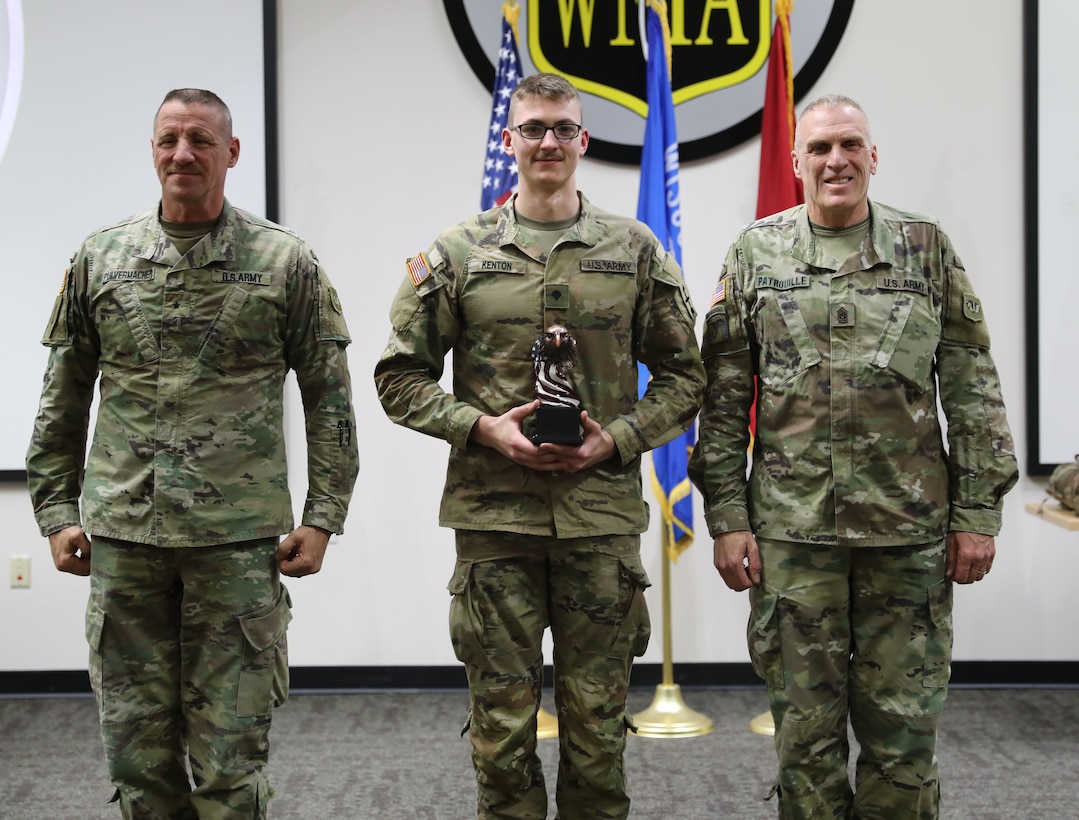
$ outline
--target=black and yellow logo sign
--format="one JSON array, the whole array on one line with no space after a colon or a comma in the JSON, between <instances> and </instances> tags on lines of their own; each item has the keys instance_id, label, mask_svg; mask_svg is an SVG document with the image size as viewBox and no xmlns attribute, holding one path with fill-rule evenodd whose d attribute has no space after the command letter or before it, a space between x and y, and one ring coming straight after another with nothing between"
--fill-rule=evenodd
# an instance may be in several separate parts
<instances>
[{"instance_id":1,"label":"black and yellow logo sign","mask_svg":"<svg viewBox=\"0 0 1079 820\"><path fill-rule=\"evenodd\" d=\"M637 29L637 4L631 0L602 3L591 0L568 0L561 2L530 2L528 8L528 49L538 70L563 74L580 90L621 104L645 117L647 113L642 55ZM699 19L687 19L687 6L700 5L684 0L670 2L671 46L679 55L672 72L672 93L675 104L746 80L764 66L768 56L770 21L770 0L714 0L703 5Z\"/></svg>"},{"instance_id":2,"label":"black and yellow logo sign","mask_svg":"<svg viewBox=\"0 0 1079 820\"><path fill-rule=\"evenodd\" d=\"M642 50L637 0L518 0L522 11L518 22L523 74L546 70L564 75L580 90L591 138L589 154L599 159L637 164L646 114L646 65ZM667 0L672 51L672 96L677 111L681 160L692 160L723 151L759 133L765 74L773 29L772 0ZM853 0L802 0L791 15L792 47L795 75L795 99L804 94L820 75L838 45L853 6ZM501 21L501 4L485 0L443 0L456 39L478 78L489 88L493 87Z\"/></svg>"}]
</instances>

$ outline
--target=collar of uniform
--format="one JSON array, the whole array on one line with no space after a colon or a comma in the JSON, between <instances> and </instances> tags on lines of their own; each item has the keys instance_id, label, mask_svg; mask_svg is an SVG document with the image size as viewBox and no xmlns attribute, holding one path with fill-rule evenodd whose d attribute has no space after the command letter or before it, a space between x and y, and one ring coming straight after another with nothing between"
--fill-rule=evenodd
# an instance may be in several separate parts
<instances>
[{"instance_id":1,"label":"collar of uniform","mask_svg":"<svg viewBox=\"0 0 1079 820\"><path fill-rule=\"evenodd\" d=\"M879 207L874 201L869 200L870 226L868 236L863 240L861 248L862 262L864 269L868 269L879 263L895 264L895 249ZM806 206L801 204L795 212L794 237L791 253L794 258L808 265L821 268L822 252L819 241L811 229Z\"/></svg>"},{"instance_id":2,"label":"collar of uniform","mask_svg":"<svg viewBox=\"0 0 1079 820\"><path fill-rule=\"evenodd\" d=\"M582 192L576 191L580 201L580 212L576 223L566 230L566 234L575 234L579 241L589 246L595 246L601 237L601 231L596 219L596 212ZM514 205L518 194L514 194L501 208L496 229L500 246L511 245L518 246L518 237L521 227L517 219Z\"/></svg>"},{"instance_id":3,"label":"collar of uniform","mask_svg":"<svg viewBox=\"0 0 1079 820\"><path fill-rule=\"evenodd\" d=\"M228 261L233 258L236 245L236 230L237 214L225 198L221 215L209 234L209 242L199 241L183 258L169 240L160 222L160 204L151 212L152 218L147 220L144 229L133 250L134 256L178 269L193 269L204 268L216 261Z\"/></svg>"},{"instance_id":4,"label":"collar of uniform","mask_svg":"<svg viewBox=\"0 0 1079 820\"><path fill-rule=\"evenodd\" d=\"M870 265L882 262L894 266L896 261L896 255L895 242L882 215L880 206L871 200L869 202L871 219L870 232L870 237L875 258L870 260ZM868 250L864 241L863 244L863 257L867 256Z\"/></svg>"}]
</instances>

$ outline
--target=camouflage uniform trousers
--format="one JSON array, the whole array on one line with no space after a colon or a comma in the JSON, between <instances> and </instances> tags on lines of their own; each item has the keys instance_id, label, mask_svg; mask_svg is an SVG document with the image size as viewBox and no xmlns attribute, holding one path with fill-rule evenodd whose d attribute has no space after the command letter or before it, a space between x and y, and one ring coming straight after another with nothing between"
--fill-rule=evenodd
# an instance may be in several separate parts
<instances>
[{"instance_id":1,"label":"camouflage uniform trousers","mask_svg":"<svg viewBox=\"0 0 1079 820\"><path fill-rule=\"evenodd\" d=\"M207 547L169 549L97 537L92 541L91 595L87 606L86 631L90 649L90 680L97 699L108 768L124 818L163 820L264 818L271 791L264 775L272 710L288 696L286 629L291 617L289 596L280 579L275 558L276 538Z\"/></svg>"},{"instance_id":2,"label":"camouflage uniform trousers","mask_svg":"<svg viewBox=\"0 0 1079 820\"><path fill-rule=\"evenodd\" d=\"M547 818L547 796L536 737L543 671L542 638L548 626L553 638L554 695L559 727L559 769L555 795L559 819L627 818L629 809L623 760L627 728L631 726L625 703L633 657L644 653L651 630L644 593L649 582L641 564L639 536L609 536L569 539L457 530L457 565L451 583L450 633L456 656L466 665L471 704L469 728L478 787L477 818Z\"/></svg>"},{"instance_id":3,"label":"camouflage uniform trousers","mask_svg":"<svg viewBox=\"0 0 1079 820\"><path fill-rule=\"evenodd\" d=\"M752 588L748 639L754 668L767 684L779 763L779 817L783 819L836 818L929 820L939 816L939 782L935 749L939 716L946 697L952 645L952 583L945 579L945 542L910 547L836 547L759 539L763 567L761 587ZM859 746L853 794L848 775L848 716Z\"/></svg>"}]
</instances>

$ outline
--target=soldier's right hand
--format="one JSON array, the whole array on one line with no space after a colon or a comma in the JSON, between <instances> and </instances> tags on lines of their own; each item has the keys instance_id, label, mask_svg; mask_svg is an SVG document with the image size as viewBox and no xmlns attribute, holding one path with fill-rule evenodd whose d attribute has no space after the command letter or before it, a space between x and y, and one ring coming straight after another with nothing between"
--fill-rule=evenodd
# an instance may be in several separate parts
<instances>
[{"instance_id":1,"label":"soldier's right hand","mask_svg":"<svg viewBox=\"0 0 1079 820\"><path fill-rule=\"evenodd\" d=\"M761 564L757 542L750 531L732 531L717 536L714 541L714 565L729 588L735 591L741 591L760 584L761 580Z\"/></svg>"},{"instance_id":2,"label":"soldier's right hand","mask_svg":"<svg viewBox=\"0 0 1079 820\"><path fill-rule=\"evenodd\" d=\"M90 576L90 558L91 546L90 541L80 526L71 526L53 533L48 536L54 564L59 571L65 572L81 576Z\"/></svg>"},{"instance_id":3,"label":"soldier's right hand","mask_svg":"<svg viewBox=\"0 0 1079 820\"><path fill-rule=\"evenodd\" d=\"M538 399L527 404L514 407L499 416L483 416L477 420L470 434L470 441L496 450L520 465L533 469L551 471L565 469L564 459L556 453L551 453L535 445L522 431L522 426L526 418L534 413L540 404Z\"/></svg>"}]
</instances>

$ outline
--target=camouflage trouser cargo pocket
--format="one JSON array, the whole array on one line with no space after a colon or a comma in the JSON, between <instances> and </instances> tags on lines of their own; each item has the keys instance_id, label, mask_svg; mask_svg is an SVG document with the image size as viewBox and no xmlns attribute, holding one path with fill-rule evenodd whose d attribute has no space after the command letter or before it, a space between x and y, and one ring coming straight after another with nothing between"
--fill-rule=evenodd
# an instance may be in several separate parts
<instances>
[{"instance_id":1,"label":"camouflage trouser cargo pocket","mask_svg":"<svg viewBox=\"0 0 1079 820\"><path fill-rule=\"evenodd\" d=\"M252 717L267 714L287 699L289 683L286 631L292 618L290 598L283 584L277 600L268 607L239 617L239 623L244 637L243 660L239 676L236 711L237 717Z\"/></svg>"},{"instance_id":2,"label":"camouflage trouser cargo pocket","mask_svg":"<svg viewBox=\"0 0 1079 820\"><path fill-rule=\"evenodd\" d=\"M929 616L925 650L923 685L928 688L942 688L947 686L950 678L950 660L952 652L953 633L952 616L952 603L953 583L948 580L943 580L927 588Z\"/></svg>"},{"instance_id":3,"label":"camouflage trouser cargo pocket","mask_svg":"<svg viewBox=\"0 0 1079 820\"><path fill-rule=\"evenodd\" d=\"M748 643L752 666L759 677L764 680L770 689L783 689L785 685L785 672L782 655L777 609L779 597L777 591L765 584L750 588L751 611L747 631Z\"/></svg>"},{"instance_id":4,"label":"camouflage trouser cargo pocket","mask_svg":"<svg viewBox=\"0 0 1079 820\"><path fill-rule=\"evenodd\" d=\"M459 661L467 665L478 665L486 658L486 652L479 637L482 633L482 624L478 622L478 613L474 612L470 604L468 589L473 566L472 562L459 560L447 588L452 596L449 617L449 625L451 641L455 655Z\"/></svg>"},{"instance_id":5,"label":"camouflage trouser cargo pocket","mask_svg":"<svg viewBox=\"0 0 1079 820\"><path fill-rule=\"evenodd\" d=\"M92 690L100 703L102 682L102 660L100 651L105 619L105 612L91 596L87 603L85 615L85 635L89 648L89 677Z\"/></svg>"},{"instance_id":6,"label":"camouflage trouser cargo pocket","mask_svg":"<svg viewBox=\"0 0 1079 820\"><path fill-rule=\"evenodd\" d=\"M620 587L620 603L622 610L621 624L609 653L612 658L640 657L646 651L650 638L651 630L650 619L645 598L645 590L651 585L639 556L623 556L619 558L621 582Z\"/></svg>"}]
</instances>

